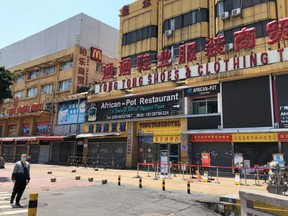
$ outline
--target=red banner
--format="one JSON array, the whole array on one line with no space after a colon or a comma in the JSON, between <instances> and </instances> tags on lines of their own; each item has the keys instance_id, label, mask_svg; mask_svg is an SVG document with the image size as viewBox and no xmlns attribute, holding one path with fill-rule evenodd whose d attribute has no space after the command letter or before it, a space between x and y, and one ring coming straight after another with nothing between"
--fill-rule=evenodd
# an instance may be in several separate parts
<instances>
[{"instance_id":1,"label":"red banner","mask_svg":"<svg viewBox=\"0 0 288 216\"><path fill-rule=\"evenodd\" d=\"M230 134L193 134L192 137L191 141L194 142L232 142L232 135Z\"/></svg>"},{"instance_id":2,"label":"red banner","mask_svg":"<svg viewBox=\"0 0 288 216\"><path fill-rule=\"evenodd\" d=\"M201 153L201 156L202 166L210 166L210 161L211 161L210 157L210 153Z\"/></svg>"},{"instance_id":3,"label":"red banner","mask_svg":"<svg viewBox=\"0 0 288 216\"><path fill-rule=\"evenodd\" d=\"M278 140L282 142L288 142L288 133L281 132L283 133L278 133Z\"/></svg>"}]
</instances>

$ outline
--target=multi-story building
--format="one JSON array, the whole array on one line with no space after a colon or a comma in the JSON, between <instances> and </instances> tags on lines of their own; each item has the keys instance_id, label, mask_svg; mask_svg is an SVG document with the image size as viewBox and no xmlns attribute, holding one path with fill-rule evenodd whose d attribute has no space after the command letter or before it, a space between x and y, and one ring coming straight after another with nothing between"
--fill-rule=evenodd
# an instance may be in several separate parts
<instances>
[{"instance_id":1,"label":"multi-story building","mask_svg":"<svg viewBox=\"0 0 288 216\"><path fill-rule=\"evenodd\" d=\"M0 153L7 161L16 159L21 153L26 152L31 156L31 162L67 162L69 155L82 154L83 142L76 142L75 138L77 134L82 132L83 128L86 94L92 84L100 82L102 78L102 64L113 62L117 68L118 42L119 30L105 24L93 18L81 13L64 21L4 48L0 49L2 56L0 64L16 75L16 81L12 88L14 98L6 100L1 108L0 125Z\"/></svg>"},{"instance_id":2,"label":"multi-story building","mask_svg":"<svg viewBox=\"0 0 288 216\"><path fill-rule=\"evenodd\" d=\"M84 132L76 139L83 140L86 156L106 159L105 163L110 165L121 164L132 168L138 162L159 162L161 153L168 154L170 160L176 162L189 162L196 164L226 166L238 165L242 166L244 162L248 166L260 165L264 166L273 159L273 155L286 160L288 147L287 88L288 50L284 47L287 42L288 2L283 0L253 0L249 1L233 0L139 0L120 9L119 59L121 58L117 77L105 70L103 83L95 85L95 94L88 96L87 115L84 125Z\"/></svg>"}]
</instances>

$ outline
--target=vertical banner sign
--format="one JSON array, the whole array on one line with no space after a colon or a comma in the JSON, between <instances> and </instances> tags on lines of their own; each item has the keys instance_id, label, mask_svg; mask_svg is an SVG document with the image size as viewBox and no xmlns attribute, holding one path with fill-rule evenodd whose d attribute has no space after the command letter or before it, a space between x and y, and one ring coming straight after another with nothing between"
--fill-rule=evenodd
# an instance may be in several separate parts
<instances>
[{"instance_id":1,"label":"vertical banner sign","mask_svg":"<svg viewBox=\"0 0 288 216\"><path fill-rule=\"evenodd\" d=\"M127 139L127 155L132 155L132 151L133 135L133 122L129 122L128 124Z\"/></svg>"},{"instance_id":2,"label":"vertical banner sign","mask_svg":"<svg viewBox=\"0 0 288 216\"><path fill-rule=\"evenodd\" d=\"M201 153L202 166L210 166L210 160L211 162L210 157L210 153Z\"/></svg>"},{"instance_id":3,"label":"vertical banner sign","mask_svg":"<svg viewBox=\"0 0 288 216\"><path fill-rule=\"evenodd\" d=\"M166 176L168 175L168 166L169 162L168 155L168 150L162 150L160 153L160 167L161 175Z\"/></svg>"}]
</instances>

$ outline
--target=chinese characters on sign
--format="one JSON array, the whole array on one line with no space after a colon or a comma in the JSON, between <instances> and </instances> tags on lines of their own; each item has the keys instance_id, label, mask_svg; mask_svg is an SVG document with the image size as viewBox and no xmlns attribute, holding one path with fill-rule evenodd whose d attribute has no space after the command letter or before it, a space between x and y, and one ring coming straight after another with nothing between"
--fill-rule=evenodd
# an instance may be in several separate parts
<instances>
[{"instance_id":1,"label":"chinese characters on sign","mask_svg":"<svg viewBox=\"0 0 288 216\"><path fill-rule=\"evenodd\" d=\"M122 16L125 16L129 14L129 5L124 5L122 8Z\"/></svg>"},{"instance_id":2,"label":"chinese characters on sign","mask_svg":"<svg viewBox=\"0 0 288 216\"><path fill-rule=\"evenodd\" d=\"M232 135L230 134L195 134L193 135L192 136L192 140L190 141L195 142L231 142L232 140Z\"/></svg>"},{"instance_id":3,"label":"chinese characters on sign","mask_svg":"<svg viewBox=\"0 0 288 216\"><path fill-rule=\"evenodd\" d=\"M102 123L92 124L85 124L84 128L84 132L87 133L93 133L110 132L126 132L126 122L114 122L112 123L108 123L100 124Z\"/></svg>"},{"instance_id":4,"label":"chinese characters on sign","mask_svg":"<svg viewBox=\"0 0 288 216\"><path fill-rule=\"evenodd\" d=\"M288 18L284 18L284 19L279 20L279 22L278 22L275 20L271 22L268 23L266 27L266 30L269 35L269 39L270 38L267 42L270 46L271 45L275 43L278 42L282 39L284 40L288 40Z\"/></svg>"},{"instance_id":5,"label":"chinese characters on sign","mask_svg":"<svg viewBox=\"0 0 288 216\"><path fill-rule=\"evenodd\" d=\"M214 57L218 54L222 54L221 55L225 54L224 49L224 36L218 36L214 38L213 37L207 38L206 39L206 43L204 51L206 51L206 53L205 55L209 57Z\"/></svg>"},{"instance_id":6,"label":"chinese characters on sign","mask_svg":"<svg viewBox=\"0 0 288 216\"><path fill-rule=\"evenodd\" d=\"M129 75L131 74L131 60L130 58L127 58L122 60L119 62L120 75L119 73L120 76Z\"/></svg>"},{"instance_id":7,"label":"chinese characters on sign","mask_svg":"<svg viewBox=\"0 0 288 216\"><path fill-rule=\"evenodd\" d=\"M43 109L43 105L45 104L41 103L34 103L31 105L24 105L18 106L8 109L7 110L7 114L10 115L16 114L19 113L17 114L21 113L20 114L32 112L37 112L42 110Z\"/></svg>"},{"instance_id":8,"label":"chinese characters on sign","mask_svg":"<svg viewBox=\"0 0 288 216\"><path fill-rule=\"evenodd\" d=\"M240 51L238 50L248 48L253 49L255 46L255 41L256 37L255 32L255 27L247 29L248 28L242 28L242 30L234 33L234 50L236 51Z\"/></svg>"},{"instance_id":9,"label":"chinese characters on sign","mask_svg":"<svg viewBox=\"0 0 288 216\"><path fill-rule=\"evenodd\" d=\"M102 67L102 75L103 73L102 79L109 79L113 78L113 63L106 63L108 64L103 64Z\"/></svg>"},{"instance_id":10,"label":"chinese characters on sign","mask_svg":"<svg viewBox=\"0 0 288 216\"><path fill-rule=\"evenodd\" d=\"M78 65L77 82L77 89L82 86L88 85L88 81L89 67L89 62L90 60L87 49L82 47L80 47L80 53L78 61ZM91 51L92 53L92 48Z\"/></svg>"},{"instance_id":11,"label":"chinese characters on sign","mask_svg":"<svg viewBox=\"0 0 288 216\"><path fill-rule=\"evenodd\" d=\"M233 134L232 140L234 141L232 142L257 142L261 141L262 142L277 142L278 140L278 134L276 133L254 133L248 134L242 133L244 134Z\"/></svg>"}]
</instances>

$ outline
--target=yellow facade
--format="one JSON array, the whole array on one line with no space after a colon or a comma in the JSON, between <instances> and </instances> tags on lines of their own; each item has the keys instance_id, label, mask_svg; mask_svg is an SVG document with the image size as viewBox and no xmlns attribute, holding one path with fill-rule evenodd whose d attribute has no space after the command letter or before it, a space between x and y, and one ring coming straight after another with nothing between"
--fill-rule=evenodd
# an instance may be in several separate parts
<instances>
[{"instance_id":1,"label":"yellow facade","mask_svg":"<svg viewBox=\"0 0 288 216\"><path fill-rule=\"evenodd\" d=\"M75 45L75 46L54 53L34 60L29 61L11 68L6 68L16 76L16 81L12 88L14 99L5 100L2 109L4 115L0 116L0 127L2 127L2 132L1 137L9 137L32 136L37 135L37 125L45 123L47 127L51 127L47 135L53 135L53 130L57 121L57 103L63 101L81 98L86 98L87 91L95 82L99 82L102 78L101 64L111 62L117 67L117 60L105 55L101 56L101 62L90 59L90 50ZM40 109L33 110L29 110L33 104L41 105ZM23 107L28 107L28 110L23 110ZM22 132L24 129L28 131L27 133ZM27 147L27 153L29 153L29 147ZM84 91L80 89L84 87Z\"/></svg>"},{"instance_id":2,"label":"yellow facade","mask_svg":"<svg viewBox=\"0 0 288 216\"><path fill-rule=\"evenodd\" d=\"M278 20L288 16L288 2L283 0L271 1L248 1L252 4L239 9L237 5L239 1L207 0L159 0L141 1L139 0L127 6L129 9L123 7L120 11L120 24L119 57L122 60L127 58L131 58L132 64L131 75L120 76L118 71L118 76L114 80L127 80L131 78L146 76L150 74L160 74L166 71L174 71L178 69L182 69L186 66L192 67L223 60L232 59L233 57L249 55L255 53L260 53L285 47L284 43L269 45L267 44L268 34L265 34L266 30L266 24L273 20ZM167 91L171 91L180 86L187 87L191 87L215 84L224 81L282 73L288 69L287 61L282 63L267 65L263 67L252 67L239 70L230 70L229 73L219 73L200 76L188 77L180 82L160 82L149 85L141 85L127 89L122 87L115 90L92 95L88 97L88 101L95 102L99 101L125 97L131 94L137 95ZM262 33L256 32L255 47L252 49L247 49L236 52L227 46L234 36L230 33L234 29L240 30L245 26L254 26L258 30L262 31ZM205 55L205 39L211 37L215 37L218 35L225 35L225 54L210 58ZM191 42L192 40L202 47L197 47L197 60L190 62L178 63L179 58L177 52L179 46ZM172 46L176 54L172 60L172 64L164 67L157 67L157 54L166 49L172 51ZM184 162L188 160L188 151L186 151L188 144L188 135L182 134L187 128L187 117L181 119L181 147L184 147L181 153L181 157ZM145 53L150 53L151 57L150 61L151 65L151 69L138 72L136 65L136 57ZM153 30L153 26L157 26L157 33L144 38L137 36L137 32L141 31L150 26ZM224 8L229 9L228 13L228 17L222 17L221 13L226 12ZM134 150L138 148L139 143L135 142L133 148ZM143 6L146 2L150 6ZM200 17L194 18L198 13ZM188 15L193 21L187 19ZM138 121L138 124L143 121Z\"/></svg>"}]
</instances>

